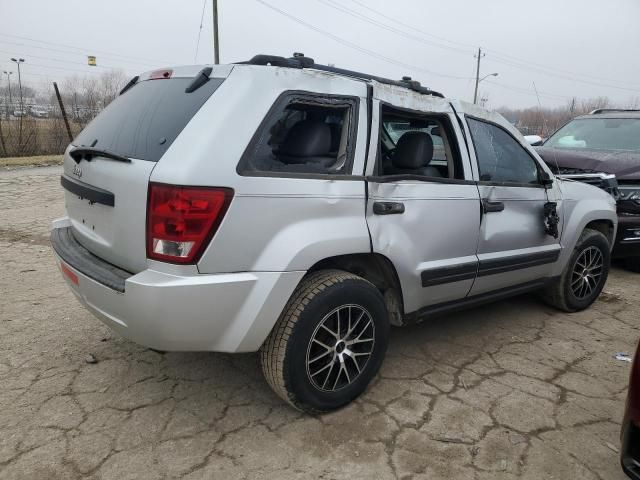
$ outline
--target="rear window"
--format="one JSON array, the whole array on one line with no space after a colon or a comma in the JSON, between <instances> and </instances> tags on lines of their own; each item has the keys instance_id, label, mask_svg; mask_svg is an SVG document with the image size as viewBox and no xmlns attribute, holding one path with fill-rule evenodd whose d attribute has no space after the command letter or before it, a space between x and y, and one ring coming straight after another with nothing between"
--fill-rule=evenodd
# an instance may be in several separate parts
<instances>
[{"instance_id":1,"label":"rear window","mask_svg":"<svg viewBox=\"0 0 640 480\"><path fill-rule=\"evenodd\" d=\"M191 93L185 93L185 89L193 82L193 78L175 78L143 81L135 85L108 105L73 141L74 146L92 146L128 157L157 162L204 103L222 83L225 79L213 78Z\"/></svg>"}]
</instances>

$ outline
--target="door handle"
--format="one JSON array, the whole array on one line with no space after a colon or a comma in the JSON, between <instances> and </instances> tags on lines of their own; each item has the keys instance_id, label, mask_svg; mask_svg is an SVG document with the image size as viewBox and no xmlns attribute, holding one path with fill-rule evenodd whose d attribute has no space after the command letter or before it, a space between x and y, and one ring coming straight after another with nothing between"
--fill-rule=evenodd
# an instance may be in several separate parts
<instances>
[{"instance_id":1,"label":"door handle","mask_svg":"<svg viewBox=\"0 0 640 480\"><path fill-rule=\"evenodd\" d=\"M499 212L503 211L505 207L503 202L499 201L491 201L487 199L483 199L482 201L483 211L485 213L495 212Z\"/></svg>"},{"instance_id":2,"label":"door handle","mask_svg":"<svg viewBox=\"0 0 640 480\"><path fill-rule=\"evenodd\" d=\"M405 207L403 203L399 202L374 202L373 207L373 213L379 215L401 214L405 212Z\"/></svg>"}]
</instances>

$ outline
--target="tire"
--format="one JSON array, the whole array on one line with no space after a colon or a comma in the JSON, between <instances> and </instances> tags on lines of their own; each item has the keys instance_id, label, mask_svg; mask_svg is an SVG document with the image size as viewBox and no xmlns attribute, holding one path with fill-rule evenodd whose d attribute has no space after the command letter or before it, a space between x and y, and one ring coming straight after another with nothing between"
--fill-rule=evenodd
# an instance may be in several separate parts
<instances>
[{"instance_id":1,"label":"tire","mask_svg":"<svg viewBox=\"0 0 640 480\"><path fill-rule=\"evenodd\" d=\"M297 287L269 336L261 348L260 355L263 372L271 388L284 400L297 409L312 414L327 412L348 404L362 393L379 370L386 352L390 325L383 296L374 285L359 276L339 270L324 270L308 274ZM339 339L334 333L340 330ZM372 338L373 342L367 342L366 338ZM344 341L355 342L348 345Z\"/></svg>"},{"instance_id":2,"label":"tire","mask_svg":"<svg viewBox=\"0 0 640 480\"><path fill-rule=\"evenodd\" d=\"M542 296L547 303L565 312L574 312L586 309L597 299L605 284L608 276L610 264L610 245L606 236L601 232L590 229L585 229L580 236L575 248L559 279L545 289ZM581 271L585 271L583 264L589 269L586 281ZM595 263L597 258L601 258L601 267L597 268Z\"/></svg>"},{"instance_id":3,"label":"tire","mask_svg":"<svg viewBox=\"0 0 640 480\"><path fill-rule=\"evenodd\" d=\"M625 259L625 263L624 264L626 269L638 273L640 273L640 257L630 257Z\"/></svg>"}]
</instances>

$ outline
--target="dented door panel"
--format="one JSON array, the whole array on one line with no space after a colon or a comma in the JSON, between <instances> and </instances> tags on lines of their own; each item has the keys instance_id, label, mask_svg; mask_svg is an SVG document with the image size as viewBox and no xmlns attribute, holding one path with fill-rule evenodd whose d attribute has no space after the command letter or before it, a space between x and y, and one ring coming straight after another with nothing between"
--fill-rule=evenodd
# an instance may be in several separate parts
<instances>
[{"instance_id":1,"label":"dented door panel","mask_svg":"<svg viewBox=\"0 0 640 480\"><path fill-rule=\"evenodd\" d=\"M395 183L370 183L367 211L367 221L371 234L374 252L384 255L392 261L396 268L403 291L405 312L410 313L425 306L466 297L473 283L477 266L476 248L480 217L478 193L475 185L461 185L403 181ZM372 206L381 201L402 203L406 209L402 215L375 215Z\"/></svg>"},{"instance_id":2,"label":"dented door panel","mask_svg":"<svg viewBox=\"0 0 640 480\"><path fill-rule=\"evenodd\" d=\"M370 231L373 251L389 258L395 266L402 288L405 314L414 312L426 306L463 298L467 295L473 284L477 268L477 258L476 254L480 221L480 209L478 189L472 178L471 164L451 105L445 100L385 85L374 84L374 94L371 137L366 172L368 176L367 223ZM450 116L455 138L450 140L458 142L465 178L470 182L422 181L376 181L376 177L372 177L377 156L379 139L380 107L382 103L401 108L427 113L443 113ZM402 205L402 211L391 214L380 214L375 212L376 204Z\"/></svg>"}]
</instances>

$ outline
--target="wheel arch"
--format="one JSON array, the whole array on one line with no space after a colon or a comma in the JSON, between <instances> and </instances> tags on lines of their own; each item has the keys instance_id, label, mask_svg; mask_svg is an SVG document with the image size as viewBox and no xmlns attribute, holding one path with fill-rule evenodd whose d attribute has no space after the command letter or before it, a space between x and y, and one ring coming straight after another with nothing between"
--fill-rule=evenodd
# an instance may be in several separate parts
<instances>
[{"instance_id":1,"label":"wheel arch","mask_svg":"<svg viewBox=\"0 0 640 480\"><path fill-rule=\"evenodd\" d=\"M325 258L317 262L309 268L308 273L328 269L339 269L360 276L373 284L383 294L389 315L390 324L398 326L403 324L403 300L401 284L395 266L389 258L379 253L355 253L334 256Z\"/></svg>"},{"instance_id":2,"label":"wheel arch","mask_svg":"<svg viewBox=\"0 0 640 480\"><path fill-rule=\"evenodd\" d=\"M611 220L605 219L597 219L591 221L585 225L584 229L590 229L598 231L605 235L609 241L610 245L613 245L615 234L615 228L614 224Z\"/></svg>"}]
</instances>

